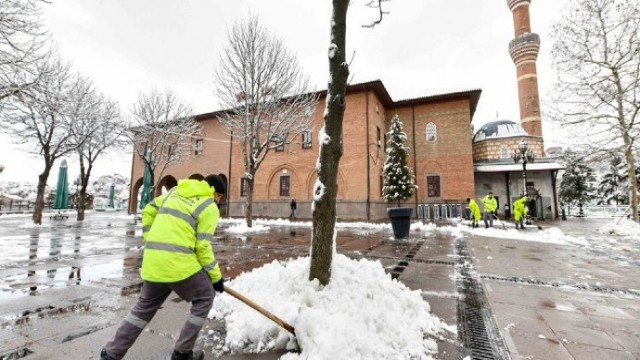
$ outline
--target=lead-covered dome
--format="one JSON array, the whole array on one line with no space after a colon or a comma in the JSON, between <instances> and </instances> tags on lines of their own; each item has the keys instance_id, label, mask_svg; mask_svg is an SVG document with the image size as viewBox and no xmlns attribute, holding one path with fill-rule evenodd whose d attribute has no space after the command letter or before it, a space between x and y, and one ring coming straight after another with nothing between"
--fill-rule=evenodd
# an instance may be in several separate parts
<instances>
[{"instance_id":1,"label":"lead-covered dome","mask_svg":"<svg viewBox=\"0 0 640 360\"><path fill-rule=\"evenodd\" d=\"M519 123L514 122L510 120L498 120L496 121L490 122L482 126L475 134L473 138L473 143L485 140L507 138L514 137L529 136Z\"/></svg>"}]
</instances>

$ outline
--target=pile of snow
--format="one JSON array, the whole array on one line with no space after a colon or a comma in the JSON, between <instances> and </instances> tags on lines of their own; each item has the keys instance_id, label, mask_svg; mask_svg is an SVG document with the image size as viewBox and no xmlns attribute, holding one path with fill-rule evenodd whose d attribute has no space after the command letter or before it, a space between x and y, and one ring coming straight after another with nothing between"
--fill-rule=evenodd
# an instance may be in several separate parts
<instances>
[{"instance_id":1,"label":"pile of snow","mask_svg":"<svg viewBox=\"0 0 640 360\"><path fill-rule=\"evenodd\" d=\"M242 234L268 231L273 226L279 226L302 227L311 228L313 224L311 221L292 221L280 218L276 219L266 219L258 218L253 221L253 227L249 228L244 219L221 218L218 223L230 226L224 230L228 233L237 234ZM348 222L336 222L336 229L349 229L358 232L360 235L382 231L389 231L392 229L391 224L387 223ZM430 232L436 231L437 225L430 223L425 224L421 222L413 222L411 225L411 231Z\"/></svg>"},{"instance_id":2,"label":"pile of snow","mask_svg":"<svg viewBox=\"0 0 640 360\"><path fill-rule=\"evenodd\" d=\"M598 229L598 233L606 235L616 235L631 236L636 237L640 240L640 224L633 221L633 220L624 219L622 220L616 220L609 223Z\"/></svg>"},{"instance_id":3,"label":"pile of snow","mask_svg":"<svg viewBox=\"0 0 640 360\"><path fill-rule=\"evenodd\" d=\"M469 233L480 236L511 239L547 243L563 245L588 245L588 240L582 237L577 237L565 234L558 227L549 227L542 230L536 230L535 225L529 226L527 230L517 230L514 228L509 228L503 229L501 226L494 223L494 227L490 228L486 228L482 225L478 228L472 228L462 224L458 224L456 228L459 231Z\"/></svg>"},{"instance_id":4,"label":"pile of snow","mask_svg":"<svg viewBox=\"0 0 640 360\"><path fill-rule=\"evenodd\" d=\"M421 298L420 291L412 291L403 284L391 278L384 270L380 262L363 259L353 260L337 253L333 258L331 282L325 287L321 287L317 281L307 281L310 262L308 257L282 262L276 261L239 276L228 284L233 289L253 300L294 327L301 353L289 353L280 358L288 360L309 359L430 359L438 351L435 339L446 326L440 319L429 314L429 304ZM233 352L263 352L274 349L295 349L293 336L257 312L224 293L215 302L210 316L226 319L226 329L225 350Z\"/></svg>"},{"instance_id":5,"label":"pile of snow","mask_svg":"<svg viewBox=\"0 0 640 360\"><path fill-rule=\"evenodd\" d=\"M236 234L247 234L263 232L268 232L270 229L270 227L262 225L256 223L251 227L247 226L246 222L242 222L231 226L225 229L225 233Z\"/></svg>"}]
</instances>

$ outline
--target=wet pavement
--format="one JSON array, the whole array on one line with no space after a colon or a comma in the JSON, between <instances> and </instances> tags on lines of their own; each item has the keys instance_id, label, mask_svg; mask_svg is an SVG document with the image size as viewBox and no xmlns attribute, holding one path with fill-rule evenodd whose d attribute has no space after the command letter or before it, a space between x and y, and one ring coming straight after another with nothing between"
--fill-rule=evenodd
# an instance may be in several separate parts
<instances>
[{"instance_id":1,"label":"wet pavement","mask_svg":"<svg viewBox=\"0 0 640 360\"><path fill-rule=\"evenodd\" d=\"M520 359L630 359L640 358L640 281L636 275L640 259L640 245L633 241L593 236L594 231L605 222L575 220L553 223L567 233L589 238L586 246L568 246L466 235L458 239L450 232L413 232L409 240L393 240L390 230L340 229L337 237L338 251L352 257L379 260L391 275L413 289L419 289L430 304L432 313L459 329L458 335L447 333L439 342L438 359L458 359L470 354L473 359L511 358ZM136 301L141 283L138 273L141 260L141 225L123 213L94 212L80 225L73 219L55 221L47 219L41 227L31 226L29 217L0 218L0 242L3 246L0 261L0 359L96 359L100 348L114 333L119 323ZM309 227L273 226L268 233L245 236L225 235L223 222L213 244L225 277L232 277L270 261L308 255L311 231ZM170 353L190 306L173 294L149 324L129 353L126 359L165 359ZM207 350L207 359L277 359L282 353L252 355L213 355L220 346L218 338L224 331L224 324L210 319L206 324L197 345Z\"/></svg>"}]
</instances>

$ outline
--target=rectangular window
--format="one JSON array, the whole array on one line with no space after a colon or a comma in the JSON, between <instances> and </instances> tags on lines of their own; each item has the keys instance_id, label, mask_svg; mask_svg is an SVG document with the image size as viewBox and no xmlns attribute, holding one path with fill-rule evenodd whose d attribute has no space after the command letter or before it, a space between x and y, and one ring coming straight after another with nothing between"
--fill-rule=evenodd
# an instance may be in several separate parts
<instances>
[{"instance_id":1,"label":"rectangular window","mask_svg":"<svg viewBox=\"0 0 640 360\"><path fill-rule=\"evenodd\" d=\"M380 178L380 193L383 198L384 198L384 189L383 191L384 183L384 175L381 175Z\"/></svg>"},{"instance_id":2,"label":"rectangular window","mask_svg":"<svg viewBox=\"0 0 640 360\"><path fill-rule=\"evenodd\" d=\"M290 177L288 176L281 176L280 179L280 196L286 197L290 196Z\"/></svg>"},{"instance_id":3,"label":"rectangular window","mask_svg":"<svg viewBox=\"0 0 640 360\"><path fill-rule=\"evenodd\" d=\"M303 149L307 149L311 148L312 144L312 132L308 130L302 132L302 147Z\"/></svg>"},{"instance_id":4,"label":"rectangular window","mask_svg":"<svg viewBox=\"0 0 640 360\"><path fill-rule=\"evenodd\" d=\"M280 135L270 135L271 141L272 142L276 144L275 151L281 152L284 151L284 137Z\"/></svg>"},{"instance_id":5,"label":"rectangular window","mask_svg":"<svg viewBox=\"0 0 640 360\"><path fill-rule=\"evenodd\" d=\"M377 141L377 146L381 146L380 142L381 138L381 131L379 127L376 127L377 133L377 139L376 137Z\"/></svg>"},{"instance_id":6,"label":"rectangular window","mask_svg":"<svg viewBox=\"0 0 640 360\"><path fill-rule=\"evenodd\" d=\"M439 197L441 196L440 187L440 176L427 176L427 196L430 197Z\"/></svg>"},{"instance_id":7,"label":"rectangular window","mask_svg":"<svg viewBox=\"0 0 640 360\"><path fill-rule=\"evenodd\" d=\"M171 160L174 158L177 144L171 144L168 146L167 157L170 161Z\"/></svg>"},{"instance_id":8,"label":"rectangular window","mask_svg":"<svg viewBox=\"0 0 640 360\"><path fill-rule=\"evenodd\" d=\"M246 197L248 193L248 182L246 177L242 177L241 179L241 183L240 196L242 197Z\"/></svg>"},{"instance_id":9,"label":"rectangular window","mask_svg":"<svg viewBox=\"0 0 640 360\"><path fill-rule=\"evenodd\" d=\"M199 155L203 153L203 139L197 139L195 142L194 153L195 155Z\"/></svg>"}]
</instances>

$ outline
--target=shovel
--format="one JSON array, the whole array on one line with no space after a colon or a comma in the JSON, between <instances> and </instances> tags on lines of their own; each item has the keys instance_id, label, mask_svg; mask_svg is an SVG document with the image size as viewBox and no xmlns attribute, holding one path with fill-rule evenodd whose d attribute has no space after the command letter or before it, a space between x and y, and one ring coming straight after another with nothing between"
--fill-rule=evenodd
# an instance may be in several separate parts
<instances>
[{"instance_id":1,"label":"shovel","mask_svg":"<svg viewBox=\"0 0 640 360\"><path fill-rule=\"evenodd\" d=\"M234 290L226 286L224 288L225 292L249 306L257 311L266 317L273 321L281 327L289 332L295 336L294 328L289 324L271 313L254 302L240 294Z\"/></svg>"}]
</instances>

